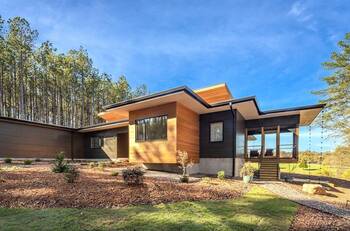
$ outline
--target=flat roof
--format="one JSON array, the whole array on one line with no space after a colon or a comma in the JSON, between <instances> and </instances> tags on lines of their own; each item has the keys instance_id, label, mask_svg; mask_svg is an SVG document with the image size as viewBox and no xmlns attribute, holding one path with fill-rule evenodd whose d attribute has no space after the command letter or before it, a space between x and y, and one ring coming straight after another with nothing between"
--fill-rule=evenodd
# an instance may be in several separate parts
<instances>
[{"instance_id":1,"label":"flat roof","mask_svg":"<svg viewBox=\"0 0 350 231\"><path fill-rule=\"evenodd\" d=\"M252 96L228 100L216 103L209 104L200 97L192 90L186 86L179 87L132 99L108 105L104 107L106 113L114 111L116 113L117 111L125 113L131 110L136 110L142 108L150 107L156 105L158 99L160 105L161 104L176 101L181 103L190 105L193 110L200 114L203 114L218 111L228 110L231 108L236 109L241 112L241 113L246 120L281 116L297 114L301 115L300 125L307 125L311 123L325 106L325 104L318 104L295 107L286 108L262 111L259 106L256 97ZM192 102L188 101L190 96Z\"/></svg>"}]
</instances>

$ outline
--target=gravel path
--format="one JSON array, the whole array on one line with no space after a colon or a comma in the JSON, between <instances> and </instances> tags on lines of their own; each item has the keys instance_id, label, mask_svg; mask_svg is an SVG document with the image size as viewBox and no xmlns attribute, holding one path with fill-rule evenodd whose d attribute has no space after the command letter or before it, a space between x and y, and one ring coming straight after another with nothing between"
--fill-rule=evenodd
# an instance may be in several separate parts
<instances>
[{"instance_id":1,"label":"gravel path","mask_svg":"<svg viewBox=\"0 0 350 231\"><path fill-rule=\"evenodd\" d=\"M321 202L294 189L282 182L259 182L262 186L273 193L305 206L316 209L320 211L332 214L341 217L345 218L350 220L350 210L339 208L329 204L322 202Z\"/></svg>"}]
</instances>

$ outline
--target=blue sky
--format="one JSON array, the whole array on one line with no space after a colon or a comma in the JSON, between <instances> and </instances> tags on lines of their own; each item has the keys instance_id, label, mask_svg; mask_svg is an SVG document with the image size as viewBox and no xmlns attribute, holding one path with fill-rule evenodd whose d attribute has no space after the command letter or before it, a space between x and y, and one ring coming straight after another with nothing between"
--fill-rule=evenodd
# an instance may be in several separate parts
<instances>
[{"instance_id":1,"label":"blue sky","mask_svg":"<svg viewBox=\"0 0 350 231\"><path fill-rule=\"evenodd\" d=\"M91 1L34 1L0 0L0 14L5 18L16 16L25 17L40 34L39 41L51 40L61 53L73 48L77 48L81 45L87 49L97 68L116 77L124 74L133 87L145 83L151 92L162 90L182 85L186 85L194 89L226 81L235 98L255 95L258 99L261 109L265 110L305 105L317 103L318 98L309 92L325 87L320 79L327 74L320 64L328 59L331 52L335 50L337 41L343 38L345 33L350 31L350 1L288 1L284 0L258 1L179 1L106 1L99 0ZM313 130L312 149L319 150L320 138L320 131L316 126ZM307 149L308 138L304 128L301 133L301 149ZM328 138L324 146L325 151L331 149L340 141Z\"/></svg>"}]
</instances>

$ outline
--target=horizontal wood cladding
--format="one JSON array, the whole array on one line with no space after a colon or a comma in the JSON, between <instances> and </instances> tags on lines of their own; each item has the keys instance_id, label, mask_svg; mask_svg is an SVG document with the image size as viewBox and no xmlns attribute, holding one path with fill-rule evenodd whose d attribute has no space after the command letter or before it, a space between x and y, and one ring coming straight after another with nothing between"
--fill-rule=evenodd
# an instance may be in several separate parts
<instances>
[{"instance_id":1,"label":"horizontal wood cladding","mask_svg":"<svg viewBox=\"0 0 350 231\"><path fill-rule=\"evenodd\" d=\"M27 158L54 158L58 152L65 151L66 156L70 157L73 148L75 157L78 158L82 156L82 138L79 134L75 134L67 129L55 128L47 126L13 122L11 121L2 121L0 123L0 157ZM76 143L73 146L72 142L72 137Z\"/></svg>"},{"instance_id":2,"label":"horizontal wood cladding","mask_svg":"<svg viewBox=\"0 0 350 231\"><path fill-rule=\"evenodd\" d=\"M215 113L203 114L200 115L200 158L234 158L235 148L234 125L235 122L232 113L229 109L228 111L216 112ZM223 130L224 140L221 142L210 142L210 123L217 122L223 121Z\"/></svg>"},{"instance_id":3,"label":"horizontal wood cladding","mask_svg":"<svg viewBox=\"0 0 350 231\"><path fill-rule=\"evenodd\" d=\"M176 163L176 151L177 153L176 144L177 125L176 116L176 102L153 107L129 112L129 162L152 163ZM167 140L141 141L137 142L135 138L136 137L135 128L135 120L158 116L161 116L166 114L168 118L167 123Z\"/></svg>"},{"instance_id":4,"label":"horizontal wood cladding","mask_svg":"<svg viewBox=\"0 0 350 231\"><path fill-rule=\"evenodd\" d=\"M182 105L178 103L177 106L177 150L187 151L190 159L195 163L199 163L199 115Z\"/></svg>"},{"instance_id":5,"label":"horizontal wood cladding","mask_svg":"<svg viewBox=\"0 0 350 231\"><path fill-rule=\"evenodd\" d=\"M226 85L225 84L221 84L219 85L202 89L195 90L195 93L198 95L208 103L212 103L229 100L233 98L232 97Z\"/></svg>"}]
</instances>

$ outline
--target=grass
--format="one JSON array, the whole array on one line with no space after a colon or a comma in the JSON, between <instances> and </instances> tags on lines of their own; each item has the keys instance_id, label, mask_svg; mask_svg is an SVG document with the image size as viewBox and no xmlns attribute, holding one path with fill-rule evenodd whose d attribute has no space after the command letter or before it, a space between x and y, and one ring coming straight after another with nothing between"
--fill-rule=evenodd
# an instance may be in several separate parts
<instances>
[{"instance_id":1,"label":"grass","mask_svg":"<svg viewBox=\"0 0 350 231\"><path fill-rule=\"evenodd\" d=\"M297 209L297 205L290 201L275 196L260 187L253 187L251 191L240 199L219 201L183 202L150 206L136 206L118 209L80 209L66 208L44 209L39 210L35 209L19 208L0 208L0 226L2 230L61 230L65 229L74 230L184 230L288 230L294 215Z\"/></svg>"},{"instance_id":2,"label":"grass","mask_svg":"<svg viewBox=\"0 0 350 231\"><path fill-rule=\"evenodd\" d=\"M290 164L286 163L281 163L280 166L281 172L290 173L302 174L307 175L311 174L309 175L320 176L326 176L324 171L322 169L320 164L308 164L310 165L306 168L301 168L299 167L299 163L294 163ZM326 168L329 172L331 177L332 176L335 177L336 173L336 167L326 166Z\"/></svg>"}]
</instances>

